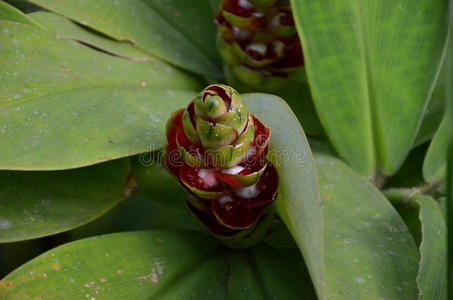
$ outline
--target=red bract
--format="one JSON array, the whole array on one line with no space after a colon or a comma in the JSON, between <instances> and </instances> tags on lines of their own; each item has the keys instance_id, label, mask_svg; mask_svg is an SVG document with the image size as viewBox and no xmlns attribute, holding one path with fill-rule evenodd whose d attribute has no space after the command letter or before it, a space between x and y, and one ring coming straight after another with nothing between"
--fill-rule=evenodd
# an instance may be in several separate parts
<instances>
[{"instance_id":1,"label":"red bract","mask_svg":"<svg viewBox=\"0 0 453 300\"><path fill-rule=\"evenodd\" d=\"M276 196L278 185L278 176L275 168L265 158L270 137L270 129L248 112L238 93L230 87L219 85L210 85L185 108L173 114L168 122L167 129L166 164L171 173L178 178L187 195L190 209L198 219L216 235L230 236L259 224L262 218L269 214ZM226 136L235 136L231 143ZM202 126L211 126L209 130Z\"/></svg>"}]
</instances>

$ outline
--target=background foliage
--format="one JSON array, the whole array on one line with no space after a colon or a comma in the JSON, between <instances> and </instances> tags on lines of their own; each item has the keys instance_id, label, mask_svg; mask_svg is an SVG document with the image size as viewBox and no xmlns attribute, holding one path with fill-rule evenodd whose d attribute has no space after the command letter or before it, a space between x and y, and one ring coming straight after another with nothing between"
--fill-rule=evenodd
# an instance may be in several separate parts
<instances>
[{"instance_id":1,"label":"background foliage","mask_svg":"<svg viewBox=\"0 0 453 300\"><path fill-rule=\"evenodd\" d=\"M131 1L0 0L0 243L0 283L0 295L7 299L60 299L64 297L96 299L151 298L168 299L302 299L445 299L445 223L440 203L444 198L447 157L448 123L445 113L447 67L441 68L446 50L448 1L385 0L381 1L291 0L291 5L304 52L307 77L293 78L273 95L256 93L243 95L250 110L272 128L271 150L286 154L284 161L273 158L281 180L277 203L279 216L266 239L255 247L242 251L228 249L198 229L185 208L177 182L162 168L157 151L165 144L164 127L170 113L185 105L208 83L223 81L222 63L215 45L216 29L213 21L218 1L139 0Z\"/></svg>"}]
</instances>

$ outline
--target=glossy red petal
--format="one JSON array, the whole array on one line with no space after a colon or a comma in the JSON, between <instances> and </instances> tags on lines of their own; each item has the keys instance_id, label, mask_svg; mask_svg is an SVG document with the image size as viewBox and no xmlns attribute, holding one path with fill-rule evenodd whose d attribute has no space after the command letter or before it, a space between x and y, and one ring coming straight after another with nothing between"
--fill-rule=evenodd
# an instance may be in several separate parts
<instances>
[{"instance_id":1,"label":"glossy red petal","mask_svg":"<svg viewBox=\"0 0 453 300\"><path fill-rule=\"evenodd\" d=\"M212 209L214 214L221 223L228 227L239 229L247 228L257 222L260 216L257 210L251 209L244 205L244 202L230 195L226 195L212 203Z\"/></svg>"}]
</instances>

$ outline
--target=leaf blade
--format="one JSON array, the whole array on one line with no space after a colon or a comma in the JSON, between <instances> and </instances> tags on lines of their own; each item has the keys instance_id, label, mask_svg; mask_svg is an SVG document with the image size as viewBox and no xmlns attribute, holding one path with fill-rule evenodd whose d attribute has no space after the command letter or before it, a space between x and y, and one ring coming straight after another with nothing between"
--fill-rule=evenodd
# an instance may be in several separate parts
<instances>
[{"instance_id":1,"label":"leaf blade","mask_svg":"<svg viewBox=\"0 0 453 300\"><path fill-rule=\"evenodd\" d=\"M9 22L0 20L0 34L4 43L0 44L1 59L6 62L0 71L0 76L9 80L2 80L2 93L0 97L0 146L3 151L0 161L0 169L31 170L53 170L79 167L147 151L151 147L161 148L165 140L163 136L166 119L173 111L187 103L194 95L193 91L201 88L199 82L192 77L159 61L137 62L100 53L73 41L57 39L52 34L27 25Z\"/></svg>"},{"instance_id":2,"label":"leaf blade","mask_svg":"<svg viewBox=\"0 0 453 300\"><path fill-rule=\"evenodd\" d=\"M32 2L44 8L67 17L93 29L101 32L117 40L124 41L129 41L159 58L178 66L196 73L217 76L220 69L205 52L199 49L206 49L206 43L202 46L188 38L179 30L171 24L165 14L161 15L149 5L143 1L136 1L132 2L123 0L116 1L102 0L90 1L92 0L76 1L33 0ZM191 11L190 3L178 1L179 2L168 2L165 7L174 5L175 11L172 13L186 16L187 11ZM206 39L214 40L212 33L214 24L199 28L201 36L206 35ZM198 0L198 4L191 7L204 8L206 16L212 16L208 2ZM192 19L192 25L201 23L207 19L202 14L198 18ZM214 45L212 42L209 52L211 56ZM187 31L191 26L190 22L186 27ZM96 10L96 14L91 13ZM150 3L158 2L150 1Z\"/></svg>"},{"instance_id":3,"label":"leaf blade","mask_svg":"<svg viewBox=\"0 0 453 300\"><path fill-rule=\"evenodd\" d=\"M270 298L278 298L283 294L288 299L298 299L302 296L314 300L311 288L304 289L292 279L296 278L309 281L304 272L300 255L288 258L269 246L261 245L255 250L241 251L223 248L213 239L206 235L197 232L172 230L154 230L111 234L81 240L69 243L45 253L20 267L0 281L0 295L10 299L33 299L44 296L48 299L74 298L117 299L230 299L256 298L253 279L242 275L255 271L240 259L245 256L255 259L266 258L270 266L260 266L265 283L272 282L271 270L281 277L276 280L284 290L270 290L266 295Z\"/></svg>"},{"instance_id":4,"label":"leaf blade","mask_svg":"<svg viewBox=\"0 0 453 300\"><path fill-rule=\"evenodd\" d=\"M69 230L87 223L104 214L127 196L127 189L130 184L129 178L130 166L127 160L120 160L81 169L51 172L0 171L0 209L0 243L19 241L50 235Z\"/></svg>"},{"instance_id":5,"label":"leaf blade","mask_svg":"<svg viewBox=\"0 0 453 300\"><path fill-rule=\"evenodd\" d=\"M438 0L430 4L405 0L391 1L339 1L327 0L314 2L303 0L293 0L292 3L297 27L302 41L309 80L320 119L339 154L355 169L364 175L371 176L378 170L388 175L397 171L410 149L420 124L440 63L446 38L446 14L447 0ZM409 61L408 57L416 58Z\"/></svg>"},{"instance_id":6,"label":"leaf blade","mask_svg":"<svg viewBox=\"0 0 453 300\"><path fill-rule=\"evenodd\" d=\"M396 299L403 297L416 298L418 291L416 282L418 259L418 252L414 241L404 222L387 200L367 179L360 176L340 160L326 155L315 154L321 196L323 203L323 221L325 261L324 269L325 277L325 294L331 297L362 299L377 297ZM398 264L398 268L393 267Z\"/></svg>"},{"instance_id":7,"label":"leaf blade","mask_svg":"<svg viewBox=\"0 0 453 300\"><path fill-rule=\"evenodd\" d=\"M422 241L420 247L420 251L421 255L420 264L417 280L420 290L420 295L418 299L447 299L446 279L447 275L446 262L446 246L447 242L446 237L446 224L443 215L434 199L428 196L420 196L413 200L419 208L419 217L422 227Z\"/></svg>"},{"instance_id":8,"label":"leaf blade","mask_svg":"<svg viewBox=\"0 0 453 300\"><path fill-rule=\"evenodd\" d=\"M243 98L250 111L272 129L269 153L269 159L277 168L279 175L279 192L277 202L278 210L296 241L304 257L313 282L320 297L322 293L323 271L321 219L321 207L314 164L310 149L304 133L296 117L286 103L279 97L263 94L244 94ZM297 178L305 178L302 182Z\"/></svg>"},{"instance_id":9,"label":"leaf blade","mask_svg":"<svg viewBox=\"0 0 453 300\"><path fill-rule=\"evenodd\" d=\"M448 148L449 131L448 128L448 119L446 115L442 121L428 149L423 165L423 175L426 181L433 183L437 183L441 181L446 177L447 170Z\"/></svg>"}]
</instances>

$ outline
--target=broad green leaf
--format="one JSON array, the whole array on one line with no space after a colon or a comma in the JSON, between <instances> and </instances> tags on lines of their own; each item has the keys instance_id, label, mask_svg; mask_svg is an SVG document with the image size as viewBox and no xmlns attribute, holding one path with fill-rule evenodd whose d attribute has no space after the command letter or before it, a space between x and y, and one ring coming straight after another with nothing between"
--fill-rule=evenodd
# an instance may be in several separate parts
<instances>
[{"instance_id":1,"label":"broad green leaf","mask_svg":"<svg viewBox=\"0 0 453 300\"><path fill-rule=\"evenodd\" d=\"M128 176L130 172L130 166L127 160L118 160L85 168L62 171L40 172L0 171L0 242L10 242L35 238L53 234L72 229L94 220L106 212L127 196L133 184Z\"/></svg>"},{"instance_id":2,"label":"broad green leaf","mask_svg":"<svg viewBox=\"0 0 453 300\"><path fill-rule=\"evenodd\" d=\"M425 159L423 167L423 174L426 181L435 183L440 181L445 178L446 174L447 162L447 152L449 136L448 120L445 116L429 147Z\"/></svg>"},{"instance_id":3,"label":"broad green leaf","mask_svg":"<svg viewBox=\"0 0 453 300\"><path fill-rule=\"evenodd\" d=\"M203 234L189 231L155 230L157 231L123 233L100 236L69 243L44 254L24 265L0 281L0 296L3 295L5 300L26 299L94 299L98 300L133 299L261 299L261 294L267 299L315 299L302 265L302 259L297 252L285 252L263 245L253 249L240 251L225 248L212 238ZM298 283L295 279L305 280L305 284ZM253 262L260 262L256 266Z\"/></svg>"},{"instance_id":4,"label":"broad green leaf","mask_svg":"<svg viewBox=\"0 0 453 300\"><path fill-rule=\"evenodd\" d=\"M84 28L61 16L47 12L36 12L28 15L34 20L52 32L58 37L64 39L72 39L102 50L111 54L137 61L141 61L145 62L153 59L150 55L138 49L131 44L113 40L106 37L84 29Z\"/></svg>"},{"instance_id":5,"label":"broad green leaf","mask_svg":"<svg viewBox=\"0 0 453 300\"><path fill-rule=\"evenodd\" d=\"M0 20L4 20L26 24L42 28L40 25L33 21L33 20L16 8L7 3L3 1L0 1Z\"/></svg>"},{"instance_id":6,"label":"broad green leaf","mask_svg":"<svg viewBox=\"0 0 453 300\"><path fill-rule=\"evenodd\" d=\"M367 179L360 176L340 160L324 155L316 155L316 159L320 190L323 203L324 271L324 294L326 298L341 299L416 299L418 292L416 280L419 256L413 239L405 224L396 211L385 198Z\"/></svg>"},{"instance_id":7,"label":"broad green leaf","mask_svg":"<svg viewBox=\"0 0 453 300\"><path fill-rule=\"evenodd\" d=\"M4 62L0 71L0 146L2 153L0 160L0 169L35 170L40 169L45 170L74 168L143 152L153 148L157 149L162 147L164 142L164 125L170 113L187 103L201 87L193 78L170 66L155 60L144 62L137 62L112 56L93 50L74 41L55 38L52 34L30 26L6 21L0 21L0 60Z\"/></svg>"},{"instance_id":8,"label":"broad green leaf","mask_svg":"<svg viewBox=\"0 0 453 300\"><path fill-rule=\"evenodd\" d=\"M420 251L421 257L419 271L417 279L420 291L419 299L433 299L440 300L447 299L446 278L447 277L446 260L447 255L446 248L447 243L446 236L446 226L444 218L436 202L430 196L419 196L412 201L419 207L419 216L422 227L422 241L420 247Z\"/></svg>"},{"instance_id":9,"label":"broad green leaf","mask_svg":"<svg viewBox=\"0 0 453 300\"><path fill-rule=\"evenodd\" d=\"M269 155L268 156L279 172L279 191L277 204L280 214L289 228L303 255L314 284L320 297L322 297L323 273L323 259L321 217L321 205L312 155L304 133L296 117L286 103L279 97L263 94L244 94L243 98L250 111L272 129Z\"/></svg>"},{"instance_id":10,"label":"broad green leaf","mask_svg":"<svg viewBox=\"0 0 453 300\"><path fill-rule=\"evenodd\" d=\"M318 1L304 0L291 0L295 19L303 47L307 73L317 111L327 133L338 152L354 169L367 176L371 176L377 172L392 174L397 171L411 148L426 107L435 77L438 71L446 38L446 28L448 0L419 1L407 0L372 0L368 1L350 0L322 0Z\"/></svg>"},{"instance_id":11,"label":"broad green leaf","mask_svg":"<svg viewBox=\"0 0 453 300\"><path fill-rule=\"evenodd\" d=\"M179 1L175 0L139 0L135 1L121 0L83 0L79 1L63 0L32 0L31 2L69 18L83 25L91 28L117 40L129 42L157 57L193 72L218 77L222 71L217 63L218 57L215 46L215 34L216 30L209 2L204 0Z\"/></svg>"}]
</instances>

